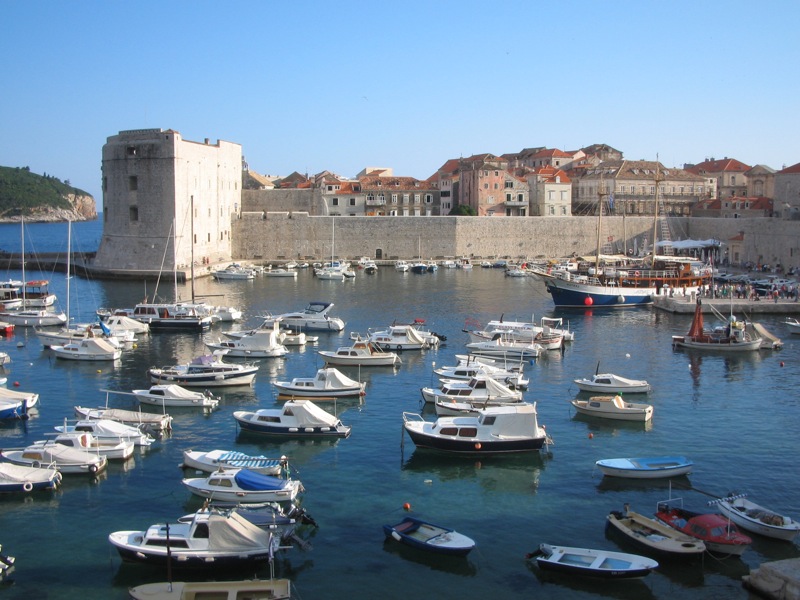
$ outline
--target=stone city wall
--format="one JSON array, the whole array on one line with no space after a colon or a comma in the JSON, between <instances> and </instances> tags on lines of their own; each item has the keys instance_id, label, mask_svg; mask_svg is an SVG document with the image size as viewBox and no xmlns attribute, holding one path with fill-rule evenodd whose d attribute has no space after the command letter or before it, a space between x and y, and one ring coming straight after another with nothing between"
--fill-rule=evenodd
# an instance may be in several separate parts
<instances>
[{"instance_id":1,"label":"stone city wall","mask_svg":"<svg viewBox=\"0 0 800 600\"><path fill-rule=\"evenodd\" d=\"M596 217L558 217L536 218L504 217L310 217L306 213L248 212L233 223L233 255L236 260L328 260L333 256L352 259L362 256L385 260L412 259L421 254L423 259L466 256L477 258L506 257L511 259L593 254L597 246ZM645 217L610 217L603 220L603 244L612 236L613 252L623 251L622 239L628 239L628 248L641 248L652 235L652 219Z\"/></svg>"}]
</instances>

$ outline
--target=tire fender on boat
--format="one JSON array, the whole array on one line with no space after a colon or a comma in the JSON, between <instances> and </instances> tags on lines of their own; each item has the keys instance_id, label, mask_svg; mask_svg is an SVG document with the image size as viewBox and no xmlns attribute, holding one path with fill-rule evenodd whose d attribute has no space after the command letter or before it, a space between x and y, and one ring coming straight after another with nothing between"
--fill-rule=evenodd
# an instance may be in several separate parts
<instances>
[{"instance_id":1,"label":"tire fender on boat","mask_svg":"<svg viewBox=\"0 0 800 600\"><path fill-rule=\"evenodd\" d=\"M96 464L93 464L89 465L89 471L92 473L97 473L98 469L98 465Z\"/></svg>"},{"instance_id":2,"label":"tire fender on boat","mask_svg":"<svg viewBox=\"0 0 800 600\"><path fill-rule=\"evenodd\" d=\"M33 484L29 481L25 481L23 484L22 488L25 492L29 492L33 490Z\"/></svg>"}]
</instances>

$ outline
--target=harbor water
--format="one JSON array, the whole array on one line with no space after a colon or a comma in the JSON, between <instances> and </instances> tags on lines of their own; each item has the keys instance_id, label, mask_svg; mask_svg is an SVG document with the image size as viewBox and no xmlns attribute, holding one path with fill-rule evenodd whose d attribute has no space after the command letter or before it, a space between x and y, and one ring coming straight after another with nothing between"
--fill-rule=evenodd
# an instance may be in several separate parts
<instances>
[{"instance_id":1,"label":"harbor water","mask_svg":"<svg viewBox=\"0 0 800 600\"><path fill-rule=\"evenodd\" d=\"M216 325L208 334L161 333L143 337L114 364L57 361L30 329L18 328L12 336L0 339L0 349L12 357L3 374L12 388L40 393L39 412L27 421L0 424L0 448L15 448L51 436L54 427L74 418L73 406L104 406L107 389L125 391L148 386L146 368L186 362L207 351L203 339L218 340L222 330L257 326L262 315L301 309L310 301L330 301L347 326L342 333L320 333L318 345L292 349L286 358L261 360L254 386L223 391L220 409L207 414L191 409L168 409L175 419L173 432L125 463L114 463L98 479L67 475L56 492L0 497L0 545L17 560L15 571L0 588L2 598L124 599L129 586L167 579L166 570L123 563L106 538L116 530L143 530L153 523L172 521L202 505L181 484L182 451L224 449L289 458L295 476L303 482L302 505L320 525L297 529L313 548L279 551L274 575L292 579L296 598L403 599L523 598L724 599L750 598L740 578L765 561L800 557L799 545L757 537L741 558L706 558L694 566L665 563L642 580L610 582L540 572L525 556L541 543L636 552L605 533L605 515L629 502L634 511L651 516L659 501L680 496L686 508L710 511L707 501L735 491L768 508L800 518L800 486L793 459L799 451L800 409L797 388L800 335L793 339L779 316L757 319L785 342L783 349L731 356L673 351L670 336L687 332L692 316L668 314L654 309L555 312L543 284L531 278L507 278L501 270L475 267L471 272L448 268L421 275L386 268L342 282L316 280L310 270L301 270L296 278L258 278L252 281L198 280L193 291L213 303L238 306L245 312L245 323ZM465 353L465 326L503 317L508 321L557 316L575 333L575 341L526 365L530 386L524 399L537 403L539 419L555 442L550 452L474 458L445 456L418 450L401 429L404 410L435 416L421 406L420 387L437 384L432 368L454 363L456 353ZM340 368L367 384L364 398L320 403L352 427L351 437L333 442L275 441L238 432L233 411L277 406L272 381L311 376L323 365L316 351L349 345L349 335L420 318L447 340L439 349L403 353L400 368ZM593 374L598 369L650 382L654 391L629 400L654 404L654 419L648 426L577 417L569 401L579 395L573 380ZM383 537L382 525L401 521L406 503L414 516L453 528L478 542L467 558L444 558L411 550ZM129 307L156 293L153 282L107 282L71 278L70 309L74 322L91 321L97 307ZM694 473L675 482L604 479L593 465L601 458L684 455L695 462ZM60 251L66 246L66 224L39 225L44 235L33 239L37 252ZM28 264L28 279L50 279L64 309L67 288L64 274L38 272ZM0 249L14 252L20 226L0 225ZM175 572L173 579L240 579L243 574ZM75 226L73 241L97 235L99 223ZM129 395L109 395L109 406L135 408ZM157 294L172 298L172 283L167 274ZM267 566L243 577L269 577ZM192 288L181 284L179 294L188 300ZM8 271L1 278L20 279L20 271Z\"/></svg>"}]
</instances>

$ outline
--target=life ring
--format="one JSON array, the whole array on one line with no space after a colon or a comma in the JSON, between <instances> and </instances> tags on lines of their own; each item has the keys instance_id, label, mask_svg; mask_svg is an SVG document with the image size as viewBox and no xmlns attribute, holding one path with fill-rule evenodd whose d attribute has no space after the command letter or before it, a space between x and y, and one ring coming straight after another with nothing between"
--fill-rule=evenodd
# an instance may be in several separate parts
<instances>
[{"instance_id":1,"label":"life ring","mask_svg":"<svg viewBox=\"0 0 800 600\"><path fill-rule=\"evenodd\" d=\"M89 467L89 471L94 474L95 473L97 473L98 469L98 468L97 464L91 464Z\"/></svg>"},{"instance_id":2,"label":"life ring","mask_svg":"<svg viewBox=\"0 0 800 600\"><path fill-rule=\"evenodd\" d=\"M640 271L636 270L638 271L634 271L634 277L640 277L641 274Z\"/></svg>"},{"instance_id":3,"label":"life ring","mask_svg":"<svg viewBox=\"0 0 800 600\"><path fill-rule=\"evenodd\" d=\"M33 490L33 484L29 481L25 481L22 487L25 492L29 492Z\"/></svg>"},{"instance_id":4,"label":"life ring","mask_svg":"<svg viewBox=\"0 0 800 600\"><path fill-rule=\"evenodd\" d=\"M33 462L32 460L31 467L34 468L39 468L41 467L41 463L39 461L35 460Z\"/></svg>"}]
</instances>

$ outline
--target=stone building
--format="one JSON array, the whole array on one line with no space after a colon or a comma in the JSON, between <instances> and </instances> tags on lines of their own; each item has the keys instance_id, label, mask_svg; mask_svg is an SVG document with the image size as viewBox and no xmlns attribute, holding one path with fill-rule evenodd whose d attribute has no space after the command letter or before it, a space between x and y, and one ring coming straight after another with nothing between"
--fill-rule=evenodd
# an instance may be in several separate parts
<instances>
[{"instance_id":1,"label":"stone building","mask_svg":"<svg viewBox=\"0 0 800 600\"><path fill-rule=\"evenodd\" d=\"M710 193L707 179L681 169L665 167L656 161L633 161L624 159L603 162L582 172L571 171L572 185L572 212L577 215L596 214L598 199L601 193L606 196L611 214L637 216L654 215L656 197L659 202L658 213L671 216L689 216L693 205Z\"/></svg>"},{"instance_id":2,"label":"stone building","mask_svg":"<svg viewBox=\"0 0 800 600\"><path fill-rule=\"evenodd\" d=\"M759 197L774 198L774 183L776 171L768 166L759 164L746 171L745 175L747 179L747 197Z\"/></svg>"},{"instance_id":3,"label":"stone building","mask_svg":"<svg viewBox=\"0 0 800 600\"><path fill-rule=\"evenodd\" d=\"M787 167L777 172L775 176L775 185L774 196L776 212L780 212L781 217L796 220L800 220L800 162L792 166Z\"/></svg>"},{"instance_id":4,"label":"stone building","mask_svg":"<svg viewBox=\"0 0 800 600\"><path fill-rule=\"evenodd\" d=\"M108 138L102 150L103 234L93 267L99 271L134 270L150 273L190 267L193 259L197 266L231 259L231 223L241 212L242 154L241 145L219 140L214 144L184 140L179 132L173 130L144 129L124 131Z\"/></svg>"},{"instance_id":5,"label":"stone building","mask_svg":"<svg viewBox=\"0 0 800 600\"><path fill-rule=\"evenodd\" d=\"M711 197L748 196L747 174L751 167L735 159L726 157L720 160L712 158L695 165L684 165L685 170L696 175L716 179L718 196L708 196Z\"/></svg>"},{"instance_id":6,"label":"stone building","mask_svg":"<svg viewBox=\"0 0 800 600\"><path fill-rule=\"evenodd\" d=\"M534 170L527 177L531 198L531 206L530 215L551 217L556 216L572 216L571 205L572 200L571 189L572 185L570 179L563 170L550 166L545 166Z\"/></svg>"}]
</instances>

